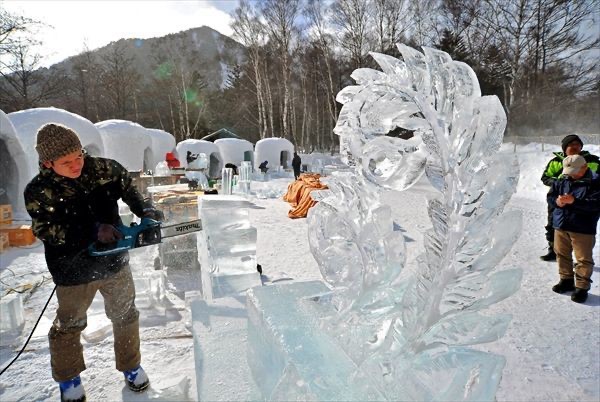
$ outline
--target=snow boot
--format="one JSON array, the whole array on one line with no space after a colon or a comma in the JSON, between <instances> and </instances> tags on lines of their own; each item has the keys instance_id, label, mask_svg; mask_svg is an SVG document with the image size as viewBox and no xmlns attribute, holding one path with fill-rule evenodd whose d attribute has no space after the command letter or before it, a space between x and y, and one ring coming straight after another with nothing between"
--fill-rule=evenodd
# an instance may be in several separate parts
<instances>
[{"instance_id":1,"label":"snow boot","mask_svg":"<svg viewBox=\"0 0 600 402\"><path fill-rule=\"evenodd\" d=\"M574 279L575 278L570 278L568 279L560 279L560 281L555 285L552 288L553 291L560 294L571 291L575 290Z\"/></svg>"},{"instance_id":2,"label":"snow boot","mask_svg":"<svg viewBox=\"0 0 600 402\"><path fill-rule=\"evenodd\" d=\"M81 382L80 376L77 376L69 380L61 382L59 382L59 385L61 397L61 402L85 402L86 398L85 391Z\"/></svg>"},{"instance_id":3,"label":"snow boot","mask_svg":"<svg viewBox=\"0 0 600 402\"><path fill-rule=\"evenodd\" d=\"M584 303L587 299L588 294L588 290L580 288L575 288L575 292L572 294L571 299L573 302L580 303Z\"/></svg>"},{"instance_id":4,"label":"snow boot","mask_svg":"<svg viewBox=\"0 0 600 402\"><path fill-rule=\"evenodd\" d=\"M127 370L123 372L127 385L129 389L135 392L142 392L146 390L150 384L149 379L141 365L131 370Z\"/></svg>"},{"instance_id":5,"label":"snow boot","mask_svg":"<svg viewBox=\"0 0 600 402\"><path fill-rule=\"evenodd\" d=\"M540 258L541 260L550 262L551 261L556 261L556 255L553 249L553 244L549 245L547 254L540 256Z\"/></svg>"}]
</instances>

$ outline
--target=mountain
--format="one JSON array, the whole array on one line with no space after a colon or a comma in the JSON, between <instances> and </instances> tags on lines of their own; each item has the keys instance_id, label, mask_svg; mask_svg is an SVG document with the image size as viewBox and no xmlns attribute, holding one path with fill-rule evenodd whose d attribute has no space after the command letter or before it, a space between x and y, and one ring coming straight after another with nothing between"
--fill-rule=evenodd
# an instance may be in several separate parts
<instances>
[{"instance_id":1,"label":"mountain","mask_svg":"<svg viewBox=\"0 0 600 402\"><path fill-rule=\"evenodd\" d=\"M245 59L245 49L243 45L207 26L202 26L166 36L146 39L122 39L90 52L96 61L106 61L118 53L122 55L124 59L132 59L132 68L141 75L143 81L157 76L168 66L178 65L183 67L187 72L196 71L201 75L208 89L215 90L226 86L228 73L232 66L243 63ZM72 72L79 56L74 56L50 67L50 71L55 68L63 69L67 72Z\"/></svg>"}]
</instances>

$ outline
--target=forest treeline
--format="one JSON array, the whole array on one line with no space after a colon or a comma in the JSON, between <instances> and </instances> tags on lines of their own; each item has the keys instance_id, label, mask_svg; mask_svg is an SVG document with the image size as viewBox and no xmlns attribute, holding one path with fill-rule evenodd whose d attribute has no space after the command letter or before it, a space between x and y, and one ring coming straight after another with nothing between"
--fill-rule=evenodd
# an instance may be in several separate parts
<instances>
[{"instance_id":1,"label":"forest treeline","mask_svg":"<svg viewBox=\"0 0 600 402\"><path fill-rule=\"evenodd\" d=\"M185 60L194 57L183 48L157 51L149 61L156 73L143 78L124 46L113 46L109 54L99 57L94 51L86 50L72 59L70 69L38 68L43 59L33 51L39 43L35 33L38 22L0 10L0 109L9 112L33 107L56 106L81 115L94 122L115 118L135 121L147 127L163 129L174 134L177 140L197 138L224 127L252 141L271 136L286 137L302 150L332 149L339 144L333 131L340 108L334 97L343 87L353 84L350 74L359 67L377 67L367 52L374 51L400 57L395 43L435 47L472 66L479 79L483 94L499 96L508 117L507 135L559 135L566 132L600 132L599 32L597 26L599 1L529 0L266 0L256 1L242 0L232 14L233 38L245 47L243 61L228 65L226 84L216 88L206 81L206 73L189 65Z\"/></svg>"}]
</instances>

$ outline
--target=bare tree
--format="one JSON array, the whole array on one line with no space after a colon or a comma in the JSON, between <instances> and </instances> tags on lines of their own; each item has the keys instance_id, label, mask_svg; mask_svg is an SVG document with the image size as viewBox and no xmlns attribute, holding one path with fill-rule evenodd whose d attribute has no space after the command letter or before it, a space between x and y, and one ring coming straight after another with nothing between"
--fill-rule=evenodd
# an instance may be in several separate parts
<instances>
[{"instance_id":1,"label":"bare tree","mask_svg":"<svg viewBox=\"0 0 600 402\"><path fill-rule=\"evenodd\" d=\"M133 66L133 58L129 56L123 44L117 43L111 50L104 60L104 72L101 78L105 94L109 101L109 107L111 111L111 115L118 118L127 118L133 100L134 92L137 88L137 84L140 77Z\"/></svg>"},{"instance_id":2,"label":"bare tree","mask_svg":"<svg viewBox=\"0 0 600 402\"><path fill-rule=\"evenodd\" d=\"M334 41L330 34L327 33L327 20L325 14L325 6L323 1L319 0L310 0L305 9L305 14L311 26L313 41L321 56L322 60L325 65L325 71L324 78L326 82L327 97L326 100L327 108L333 127L337 121L338 111L337 103L335 98L339 89L333 82L333 64L336 63L334 56L333 45ZM334 134L332 129L330 134L330 143L334 144Z\"/></svg>"},{"instance_id":3,"label":"bare tree","mask_svg":"<svg viewBox=\"0 0 600 402\"><path fill-rule=\"evenodd\" d=\"M101 119L99 108L100 100L100 80L104 73L95 53L88 48L87 44L84 44L83 51L72 59L72 64L70 77L72 90L74 94L74 99L70 99L69 106L69 110L77 111L83 116L93 121L100 121Z\"/></svg>"},{"instance_id":4,"label":"bare tree","mask_svg":"<svg viewBox=\"0 0 600 402\"><path fill-rule=\"evenodd\" d=\"M282 110L281 113L283 137L290 138L291 133L291 125L289 113L291 96L290 89L291 60L290 53L294 34L297 34L296 19L300 13L299 0L265 0L262 5L262 10L270 36L276 47L281 67L281 79L280 83L283 88ZM292 137L292 141L296 144L296 139Z\"/></svg>"},{"instance_id":5,"label":"bare tree","mask_svg":"<svg viewBox=\"0 0 600 402\"><path fill-rule=\"evenodd\" d=\"M373 0L375 29L378 51L382 53L395 53L395 46L402 38L405 32L407 32L411 25L409 15L409 6L407 1L403 0Z\"/></svg>"},{"instance_id":6,"label":"bare tree","mask_svg":"<svg viewBox=\"0 0 600 402\"><path fill-rule=\"evenodd\" d=\"M42 43L34 38L35 28L42 24L34 20L21 16L11 14L4 9L0 9L0 107L7 112L20 109L34 107L44 103L66 90L63 71L58 69L49 70L40 68L43 57L35 50Z\"/></svg>"},{"instance_id":7,"label":"bare tree","mask_svg":"<svg viewBox=\"0 0 600 402\"><path fill-rule=\"evenodd\" d=\"M411 11L410 15L413 20L411 36L414 43L419 46L429 45L433 43L438 35L437 34L436 26L438 13L437 4L437 0L421 0L411 2Z\"/></svg>"},{"instance_id":8,"label":"bare tree","mask_svg":"<svg viewBox=\"0 0 600 402\"><path fill-rule=\"evenodd\" d=\"M31 42L22 42L11 47L9 52L0 62L0 105L5 112L39 106L66 91L64 75L63 71L58 69L49 70L40 68L41 56L32 51Z\"/></svg>"},{"instance_id":9,"label":"bare tree","mask_svg":"<svg viewBox=\"0 0 600 402\"><path fill-rule=\"evenodd\" d=\"M252 83L254 84L257 106L258 116L257 121L259 133L261 139L267 137L267 110L265 96L265 78L262 73L262 64L266 61L262 55L262 47L266 41L266 30L259 18L258 11L252 4L246 0L241 0L239 5L234 12L232 27L234 33L234 37L247 47L248 61L253 73Z\"/></svg>"},{"instance_id":10,"label":"bare tree","mask_svg":"<svg viewBox=\"0 0 600 402\"><path fill-rule=\"evenodd\" d=\"M339 45L348 52L353 70L354 69L366 66L366 58L368 50L370 17L369 19L369 3L364 0L336 0L331 7L331 21L334 27L340 30L340 36L338 37Z\"/></svg>"},{"instance_id":11,"label":"bare tree","mask_svg":"<svg viewBox=\"0 0 600 402\"><path fill-rule=\"evenodd\" d=\"M539 74L544 74L549 66L565 62L570 64L575 62L574 71L575 75L580 75L582 65L576 56L593 49L598 49L600 38L593 30L594 26L584 27L587 21L593 20L593 15L598 9L599 1L595 0L589 1L575 1L567 2L560 0L537 0L534 23L531 29L532 40L531 44L533 48L530 53L530 57L533 61L534 88L536 86ZM589 73L595 66L590 65Z\"/></svg>"},{"instance_id":12,"label":"bare tree","mask_svg":"<svg viewBox=\"0 0 600 402\"><path fill-rule=\"evenodd\" d=\"M32 19L22 16L11 14L7 10L0 8L0 58L5 55L14 53L19 46L28 41L33 29L41 24L41 23Z\"/></svg>"},{"instance_id":13,"label":"bare tree","mask_svg":"<svg viewBox=\"0 0 600 402\"><path fill-rule=\"evenodd\" d=\"M524 75L523 61L527 58L531 37L528 35L536 14L534 0L508 0L504 1L486 0L486 11L482 16L482 20L493 28L495 32L495 42L508 62L511 70L509 80L505 81L503 98L505 108L509 116L515 105L516 97L516 87Z\"/></svg>"}]
</instances>

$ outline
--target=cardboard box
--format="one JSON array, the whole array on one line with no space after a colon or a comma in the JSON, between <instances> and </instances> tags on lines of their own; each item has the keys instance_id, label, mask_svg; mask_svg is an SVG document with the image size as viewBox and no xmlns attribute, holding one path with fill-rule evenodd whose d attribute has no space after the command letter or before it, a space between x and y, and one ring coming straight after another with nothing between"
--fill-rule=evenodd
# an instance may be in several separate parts
<instances>
[{"instance_id":1,"label":"cardboard box","mask_svg":"<svg viewBox=\"0 0 600 402\"><path fill-rule=\"evenodd\" d=\"M0 227L0 233L7 233L9 240L9 244L12 248L12 246L25 246L30 245L34 243L36 239L33 233L30 225L4 225Z\"/></svg>"},{"instance_id":2,"label":"cardboard box","mask_svg":"<svg viewBox=\"0 0 600 402\"><path fill-rule=\"evenodd\" d=\"M5 250L9 248L9 238L8 233L0 233L0 253L4 252Z\"/></svg>"},{"instance_id":3,"label":"cardboard box","mask_svg":"<svg viewBox=\"0 0 600 402\"><path fill-rule=\"evenodd\" d=\"M0 224L8 224L8 225L12 224L12 216L13 218L12 210L12 206L9 204L3 204L5 205L0 205Z\"/></svg>"}]
</instances>

